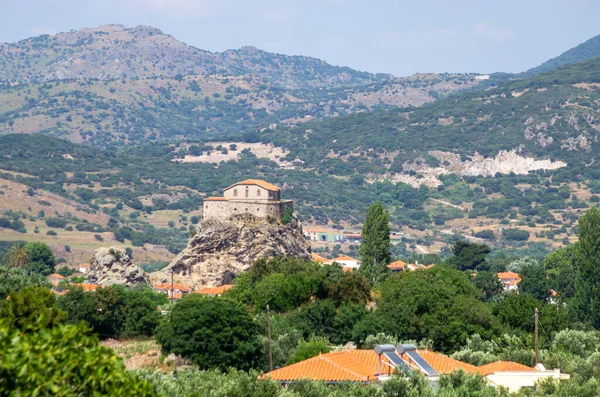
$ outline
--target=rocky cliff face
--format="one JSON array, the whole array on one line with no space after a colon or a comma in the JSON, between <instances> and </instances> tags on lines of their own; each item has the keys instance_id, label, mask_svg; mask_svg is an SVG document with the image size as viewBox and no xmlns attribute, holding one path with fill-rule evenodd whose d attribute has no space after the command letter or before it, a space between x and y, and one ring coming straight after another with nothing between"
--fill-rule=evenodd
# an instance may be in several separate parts
<instances>
[{"instance_id":1,"label":"rocky cliff face","mask_svg":"<svg viewBox=\"0 0 600 397\"><path fill-rule=\"evenodd\" d=\"M162 271L153 274L152 278L162 282L170 281L170 274L173 270L175 281L195 287L205 286L216 286L230 283L239 274L249 269L254 261L261 258L278 257L287 257L310 258L310 248L303 234L302 229L295 219L287 225L261 218L257 218L250 215L238 215L224 221L210 218L203 221L198 227L195 235L191 237L186 248Z\"/></svg>"},{"instance_id":2,"label":"rocky cliff face","mask_svg":"<svg viewBox=\"0 0 600 397\"><path fill-rule=\"evenodd\" d=\"M104 286L117 284L118 285L131 285L149 283L150 280L147 274L139 267L133 264L131 259L123 249L116 247L100 248L94 251L93 257L90 266L90 275L95 276L99 284Z\"/></svg>"}]
</instances>

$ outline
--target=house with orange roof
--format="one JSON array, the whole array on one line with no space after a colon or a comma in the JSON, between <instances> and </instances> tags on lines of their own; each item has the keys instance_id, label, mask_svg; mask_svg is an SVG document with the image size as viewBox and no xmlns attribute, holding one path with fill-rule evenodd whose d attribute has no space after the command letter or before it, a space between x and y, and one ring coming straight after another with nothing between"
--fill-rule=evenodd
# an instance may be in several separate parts
<instances>
[{"instance_id":1,"label":"house with orange roof","mask_svg":"<svg viewBox=\"0 0 600 397\"><path fill-rule=\"evenodd\" d=\"M289 208L293 210L293 200L281 200L280 194L282 190L278 187L263 180L249 179L234 184L224 189L224 195L221 197L211 197L204 199L203 208L203 213L204 219L210 218L223 219L228 219L231 215L242 214L250 214L259 217L266 217L270 216L279 219L285 212Z\"/></svg>"},{"instance_id":2,"label":"house with orange roof","mask_svg":"<svg viewBox=\"0 0 600 397\"><path fill-rule=\"evenodd\" d=\"M518 289L518 285L521 280L519 274L514 272L509 271L507 272L501 272L497 273L498 279L502 282L505 291L512 291Z\"/></svg>"},{"instance_id":3,"label":"house with orange roof","mask_svg":"<svg viewBox=\"0 0 600 397\"><path fill-rule=\"evenodd\" d=\"M332 263L337 263L341 265L343 266L341 267L347 268L358 269L360 266L360 261L346 255L342 255L335 258L332 261Z\"/></svg>"},{"instance_id":4,"label":"house with orange roof","mask_svg":"<svg viewBox=\"0 0 600 397\"><path fill-rule=\"evenodd\" d=\"M220 286L214 287L205 287L201 288L198 290L194 291L194 293L201 294L207 296L218 296L222 295L225 291L229 290L235 286L232 284L225 284Z\"/></svg>"},{"instance_id":5,"label":"house with orange roof","mask_svg":"<svg viewBox=\"0 0 600 397\"><path fill-rule=\"evenodd\" d=\"M397 260L397 261L392 262L386 266L388 267L386 268L390 269L391 272L394 273L400 272L404 270L406 266L406 264L405 262L401 260Z\"/></svg>"},{"instance_id":6,"label":"house with orange roof","mask_svg":"<svg viewBox=\"0 0 600 397\"><path fill-rule=\"evenodd\" d=\"M316 253L312 252L311 254L312 258L312 261L315 262L322 264L328 264L332 262L330 260L323 257Z\"/></svg>"},{"instance_id":7,"label":"house with orange roof","mask_svg":"<svg viewBox=\"0 0 600 397\"><path fill-rule=\"evenodd\" d=\"M53 273L46 276L47 280L54 286L58 286L60 282L64 281L65 279L65 277L57 273Z\"/></svg>"},{"instance_id":8,"label":"house with orange roof","mask_svg":"<svg viewBox=\"0 0 600 397\"><path fill-rule=\"evenodd\" d=\"M182 296L191 292L191 288L185 285L177 283L161 283L153 286L153 290L158 291L156 292L166 293L169 298L173 297L173 299L178 299L182 298Z\"/></svg>"},{"instance_id":9,"label":"house with orange roof","mask_svg":"<svg viewBox=\"0 0 600 397\"><path fill-rule=\"evenodd\" d=\"M350 243L358 243L362 242L362 234L360 233L343 233L345 240L346 241Z\"/></svg>"},{"instance_id":10,"label":"house with orange roof","mask_svg":"<svg viewBox=\"0 0 600 397\"><path fill-rule=\"evenodd\" d=\"M83 263L79 265L79 269L77 270L81 273L86 274L89 272L90 264L86 263Z\"/></svg>"},{"instance_id":11,"label":"house with orange roof","mask_svg":"<svg viewBox=\"0 0 600 397\"><path fill-rule=\"evenodd\" d=\"M300 362L266 373L259 378L266 378L285 383L308 379L334 383L351 381L365 383L381 382L387 380L395 372L397 367L401 367L407 370L422 372L431 382L436 382L440 375L447 374L461 370L467 373L481 375L490 383L496 386L506 387L512 391L517 391L523 387L532 387L537 382L546 378L559 379L568 379L569 375L561 374L559 370L548 371L540 364L534 368L510 361L500 361L482 366L475 366L426 349L421 350L412 345L401 344L396 347L392 345L378 345L372 350L348 349L319 355Z\"/></svg>"}]
</instances>

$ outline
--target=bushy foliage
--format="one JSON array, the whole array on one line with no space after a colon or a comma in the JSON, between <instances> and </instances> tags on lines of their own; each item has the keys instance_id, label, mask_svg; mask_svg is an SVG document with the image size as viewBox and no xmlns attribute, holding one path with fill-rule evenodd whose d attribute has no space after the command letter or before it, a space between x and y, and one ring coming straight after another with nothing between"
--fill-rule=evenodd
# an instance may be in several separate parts
<instances>
[{"instance_id":1,"label":"bushy foliage","mask_svg":"<svg viewBox=\"0 0 600 397\"><path fill-rule=\"evenodd\" d=\"M165 354L174 353L190 360L203 369L219 368L220 369L235 368L248 370L259 366L264 357L260 347L257 325L251 317L247 307L237 302L225 298L205 297L196 294L192 294L185 297L175 305L159 328L156 338Z\"/></svg>"},{"instance_id":2,"label":"bushy foliage","mask_svg":"<svg viewBox=\"0 0 600 397\"><path fill-rule=\"evenodd\" d=\"M34 332L25 332L0 321L0 371L2 378L10 381L0 382L0 395L34 395L57 396L92 395L148 396L155 396L150 384L141 381L126 371L122 363L111 350L100 346L96 338L87 335L88 329L81 325L60 325L49 328L42 327Z\"/></svg>"}]
</instances>

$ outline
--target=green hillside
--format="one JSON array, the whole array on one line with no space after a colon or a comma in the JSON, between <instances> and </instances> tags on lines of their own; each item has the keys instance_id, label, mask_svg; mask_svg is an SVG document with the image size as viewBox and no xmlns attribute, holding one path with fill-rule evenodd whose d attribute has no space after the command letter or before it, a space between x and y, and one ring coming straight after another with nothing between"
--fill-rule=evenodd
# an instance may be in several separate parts
<instances>
[{"instance_id":1,"label":"green hillside","mask_svg":"<svg viewBox=\"0 0 600 397\"><path fill-rule=\"evenodd\" d=\"M40 133L100 146L139 143L148 141L217 136L259 126L263 127L273 124L294 124L372 110L398 107L419 106L477 84L473 75L457 74L419 74L405 78L362 72L345 67L332 66L319 59L270 53L251 47L217 53L200 50L183 43L155 28L142 26L129 29L119 25L108 25L49 36L44 35L14 43L0 44L0 134L15 133Z\"/></svg>"},{"instance_id":2,"label":"green hillside","mask_svg":"<svg viewBox=\"0 0 600 397\"><path fill-rule=\"evenodd\" d=\"M600 57L600 35L598 35L573 48L572 48L558 56L547 61L536 67L530 69L523 73L522 74L523 77L530 76L541 73L550 71L565 65L583 62L593 58Z\"/></svg>"}]
</instances>

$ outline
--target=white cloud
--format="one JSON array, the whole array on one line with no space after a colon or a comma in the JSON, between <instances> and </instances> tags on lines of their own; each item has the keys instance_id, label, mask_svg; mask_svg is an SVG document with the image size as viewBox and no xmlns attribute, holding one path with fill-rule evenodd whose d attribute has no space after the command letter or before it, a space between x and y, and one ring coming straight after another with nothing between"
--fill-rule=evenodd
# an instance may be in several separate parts
<instances>
[{"instance_id":1,"label":"white cloud","mask_svg":"<svg viewBox=\"0 0 600 397\"><path fill-rule=\"evenodd\" d=\"M50 35L58 33L57 32L57 30L53 28L48 27L38 26L39 27L34 27L31 29L31 33L33 36L37 36L46 34Z\"/></svg>"},{"instance_id":2,"label":"white cloud","mask_svg":"<svg viewBox=\"0 0 600 397\"><path fill-rule=\"evenodd\" d=\"M476 37L484 39L489 41L504 42L510 41L514 37L512 30L506 26L498 28L495 28L489 25L486 22L482 21L477 23L473 27L473 32Z\"/></svg>"},{"instance_id":3,"label":"white cloud","mask_svg":"<svg viewBox=\"0 0 600 397\"><path fill-rule=\"evenodd\" d=\"M133 0L137 3L141 5L147 6L161 12L164 12L173 17L179 18L212 16L222 10L226 9L229 5L227 0Z\"/></svg>"}]
</instances>

